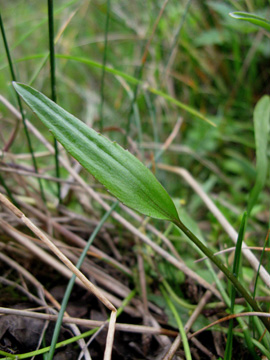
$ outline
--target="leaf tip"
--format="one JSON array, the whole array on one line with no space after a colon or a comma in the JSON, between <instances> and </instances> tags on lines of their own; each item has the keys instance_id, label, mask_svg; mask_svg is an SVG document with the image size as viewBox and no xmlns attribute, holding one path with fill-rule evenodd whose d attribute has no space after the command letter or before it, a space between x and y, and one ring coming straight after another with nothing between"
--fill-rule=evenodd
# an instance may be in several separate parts
<instances>
[{"instance_id":1,"label":"leaf tip","mask_svg":"<svg viewBox=\"0 0 270 360\"><path fill-rule=\"evenodd\" d=\"M235 13L236 12L230 12L229 15L230 16L234 18L238 18L237 17Z\"/></svg>"},{"instance_id":2,"label":"leaf tip","mask_svg":"<svg viewBox=\"0 0 270 360\"><path fill-rule=\"evenodd\" d=\"M14 81L12 81L12 85L17 92L18 92L18 88L19 89L21 85L22 85L24 84Z\"/></svg>"}]
</instances>

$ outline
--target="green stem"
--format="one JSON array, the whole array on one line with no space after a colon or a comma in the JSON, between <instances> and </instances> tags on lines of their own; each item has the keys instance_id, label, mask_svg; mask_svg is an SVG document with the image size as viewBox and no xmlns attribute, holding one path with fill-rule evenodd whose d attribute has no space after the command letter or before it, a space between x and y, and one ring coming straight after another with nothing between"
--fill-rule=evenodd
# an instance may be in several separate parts
<instances>
[{"instance_id":1,"label":"green stem","mask_svg":"<svg viewBox=\"0 0 270 360\"><path fill-rule=\"evenodd\" d=\"M55 349L60 331L64 315L68 302L71 293L77 276L73 274L68 284L64 297L62 301L61 307L55 327L51 343L50 351L48 356L48 360L52 360L54 355ZM79 270L86 256L89 249L98 233L107 219L118 204L116 201L111 207L105 214L91 235L78 261L76 266Z\"/></svg>"},{"instance_id":2,"label":"green stem","mask_svg":"<svg viewBox=\"0 0 270 360\"><path fill-rule=\"evenodd\" d=\"M14 198L11 191L10 190L0 172L0 183L4 188L6 191L6 192L10 199L13 203L13 204L19 208L20 208L19 204L17 202Z\"/></svg>"},{"instance_id":3,"label":"green stem","mask_svg":"<svg viewBox=\"0 0 270 360\"><path fill-rule=\"evenodd\" d=\"M26 137L29 150L31 154L33 165L36 173L38 173L38 168L31 141L29 133L26 124L25 117L21 100L19 96L16 91L16 95L22 119L24 130ZM16 77L10 52L7 40L5 33L4 25L2 20L1 13L0 14L0 27L3 40L9 67L11 75L12 81L16 81ZM41 179L38 178L41 196L44 203L45 204L46 204L46 200L42 184Z\"/></svg>"},{"instance_id":4,"label":"green stem","mask_svg":"<svg viewBox=\"0 0 270 360\"><path fill-rule=\"evenodd\" d=\"M145 87L149 92L159 96L165 99L170 103L172 103L183 110L187 111L190 114L210 124L215 127L218 126L215 124L202 114L198 111L163 92L157 89L150 87ZM56 54L56 58L66 59L83 63L89 66L92 66L101 69L103 68L103 65L87 58L84 58L71 55L61 54ZM142 81L119 70L105 66L105 71L116 76L118 75L132 84L148 85ZM16 60L16 62L28 61L29 60L41 58L45 56L45 54L36 54L30 56L24 57ZM5 69L6 65L0 66L0 70Z\"/></svg>"},{"instance_id":5,"label":"green stem","mask_svg":"<svg viewBox=\"0 0 270 360\"><path fill-rule=\"evenodd\" d=\"M105 67L107 60L107 54L108 34L109 27L110 13L110 0L107 0L107 10L106 19L105 30L104 49L103 59L102 70L101 89L101 95L100 114L100 132L104 131L103 130L103 115L104 97L104 93L105 73Z\"/></svg>"},{"instance_id":6,"label":"green stem","mask_svg":"<svg viewBox=\"0 0 270 360\"><path fill-rule=\"evenodd\" d=\"M262 310L248 292L232 273L227 268L218 257L214 255L214 253L203 244L189 229L182 223L180 219L172 221L174 224L187 235L190 240L217 266L225 275L231 282L234 286L245 299L253 309L253 310L258 312L262 312ZM261 320L264 324L269 333L270 331L270 324L267 318L261 318Z\"/></svg>"},{"instance_id":7,"label":"green stem","mask_svg":"<svg viewBox=\"0 0 270 360\"><path fill-rule=\"evenodd\" d=\"M55 60L54 37L54 28L53 5L53 0L48 0L48 17L49 37L50 69L51 91L51 98L55 103L57 102L56 87L55 64ZM56 178L60 178L59 154L57 141L55 139L54 140L55 158L56 174ZM59 203L61 203L61 184L59 181L57 184L57 191L58 195Z\"/></svg>"},{"instance_id":8,"label":"green stem","mask_svg":"<svg viewBox=\"0 0 270 360\"><path fill-rule=\"evenodd\" d=\"M173 314L178 326L180 335L181 335L182 340L185 354L185 359L188 360L192 360L189 344L181 318L178 313L173 303L163 287L160 287L160 288L165 299L170 309Z\"/></svg>"}]
</instances>

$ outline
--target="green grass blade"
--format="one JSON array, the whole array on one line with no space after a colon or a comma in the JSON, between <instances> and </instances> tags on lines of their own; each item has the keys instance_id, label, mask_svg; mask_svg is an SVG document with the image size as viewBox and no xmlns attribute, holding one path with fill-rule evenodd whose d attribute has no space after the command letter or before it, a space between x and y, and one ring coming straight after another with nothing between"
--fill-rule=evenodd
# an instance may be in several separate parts
<instances>
[{"instance_id":1,"label":"green grass blade","mask_svg":"<svg viewBox=\"0 0 270 360\"><path fill-rule=\"evenodd\" d=\"M50 65L50 69L51 91L51 99L55 102L57 102L56 87L55 63L55 59L54 38L54 27L53 4L53 0L48 0L48 17L49 39L49 43ZM60 170L59 161L58 157L59 157L58 145L56 139L54 139L55 159L56 173L56 177L60 179ZM61 183L57 181L57 190L59 202L61 203Z\"/></svg>"},{"instance_id":2,"label":"green grass blade","mask_svg":"<svg viewBox=\"0 0 270 360\"><path fill-rule=\"evenodd\" d=\"M209 119L198 111L190 106L185 104L165 93L157 89L150 87L146 86L146 89L150 92L163 98L167 100L168 102L173 104L185 111L191 115L200 119L206 122L212 126L216 127L216 124ZM106 66L105 67L106 72L110 73L116 76L120 76L121 77L132 84L137 84L143 86L147 85L144 81L140 80L119 70ZM60 54L56 54L56 58L68 59L68 60L80 62L85 64L89 66L92 66L97 68L102 69L102 64L87 58L79 57L71 55ZM24 57L17 60L17 62L20 62L35 59L41 58L45 56L45 54L36 54L30 56ZM4 70L5 66L1 66L0 70Z\"/></svg>"},{"instance_id":3,"label":"green grass blade","mask_svg":"<svg viewBox=\"0 0 270 360\"><path fill-rule=\"evenodd\" d=\"M162 97L170 103L172 103L183 110L187 111L190 114L208 123L213 126L217 126L213 122L203 115L198 111L191 107L181 102L167 94L157 89L151 87L147 87L147 90L152 93ZM122 77L129 82L135 84L141 85L145 85L144 81L139 80L136 78L121 71L105 66L106 72ZM102 64L89 59L68 55L61 54L57 54L56 57L67 59L80 62L88 65L89 66L93 66L102 69Z\"/></svg>"},{"instance_id":4,"label":"green grass blade","mask_svg":"<svg viewBox=\"0 0 270 360\"><path fill-rule=\"evenodd\" d=\"M60 311L59 312L52 339L51 343L50 352L49 350L48 360L52 360L60 331L62 324L62 322L70 296L76 279L76 275L72 274L74 275L70 279L63 298ZM119 202L115 202L111 207L105 214L96 227L92 233L76 265L79 270L86 256L89 249L98 233L107 219L115 208Z\"/></svg>"},{"instance_id":5,"label":"green grass blade","mask_svg":"<svg viewBox=\"0 0 270 360\"><path fill-rule=\"evenodd\" d=\"M47 17L46 17L39 22L29 29L27 27L27 32L22 34L17 40L15 38L15 41L10 48L13 50L18 46L25 42L29 37L30 35L36 31L41 31L37 29L47 22ZM54 11L55 14L59 14L64 10L73 4L79 1L77 0L70 0L72 1L66 2ZM0 62L2 59L3 58L0 58Z\"/></svg>"},{"instance_id":6,"label":"green grass blade","mask_svg":"<svg viewBox=\"0 0 270 360\"><path fill-rule=\"evenodd\" d=\"M255 339L251 338L252 344L262 352L266 357L266 359L270 359L270 355L269 348L265 348L260 341L259 341ZM234 331L234 336L238 337L242 339L244 338L244 334L240 332L237 330L238 331ZM219 331L221 331L226 334L228 329L223 327L222 330L218 327L213 327L212 330ZM246 326L247 328L247 325Z\"/></svg>"},{"instance_id":7,"label":"green grass blade","mask_svg":"<svg viewBox=\"0 0 270 360\"><path fill-rule=\"evenodd\" d=\"M7 360L14 359L16 360L21 359L25 359L43 354L48 353L50 349L50 346L48 346L37 350L22 354L15 354L17 355L10 354L0 350L0 355L7 356L4 358L1 359L3 360ZM97 332L100 328L95 328L93 329L76 336L74 336L68 339L63 341L56 344L56 349L63 347L78 341L79 340L90 336ZM136 295L136 290L134 289L127 295L125 299L123 299L122 304L119 308L117 312L117 317L122 313L124 309L135 295Z\"/></svg>"},{"instance_id":8,"label":"green grass blade","mask_svg":"<svg viewBox=\"0 0 270 360\"><path fill-rule=\"evenodd\" d=\"M246 21L252 24L260 27L268 31L270 31L270 22L264 18L261 17L254 14L249 13L245 12L233 12L229 14L232 17L236 19Z\"/></svg>"},{"instance_id":9,"label":"green grass blade","mask_svg":"<svg viewBox=\"0 0 270 360\"><path fill-rule=\"evenodd\" d=\"M238 278L240 264L241 258L241 252L242 244L246 226L246 221L247 217L245 212L244 214L241 223L237 241L236 246L233 267L233 273L236 278ZM224 357L224 360L230 360L232 357L233 332L233 330L234 322L232 318L229 323L228 335L226 345ZM234 312L234 307L235 303L236 291L234 287L231 287L231 293L230 297L231 303L230 310L232 315Z\"/></svg>"},{"instance_id":10,"label":"green grass blade","mask_svg":"<svg viewBox=\"0 0 270 360\"><path fill-rule=\"evenodd\" d=\"M256 155L256 181L249 198L247 212L250 216L251 211L257 200L259 195L263 188L265 184L267 176L268 168L267 150L268 142L269 127L270 115L270 97L266 95L260 99L255 108L254 113L254 131L255 135Z\"/></svg>"},{"instance_id":11,"label":"green grass blade","mask_svg":"<svg viewBox=\"0 0 270 360\"><path fill-rule=\"evenodd\" d=\"M146 90L144 93L145 102L148 109L149 114L151 121L153 129L153 138L155 143L159 143L160 139L159 140L158 127L156 115L156 110L152 100L149 93ZM155 154L159 153L158 152L155 148Z\"/></svg>"},{"instance_id":12,"label":"green grass blade","mask_svg":"<svg viewBox=\"0 0 270 360\"><path fill-rule=\"evenodd\" d=\"M102 70L101 89L101 94L100 113L100 130L102 133L103 129L103 114L104 96L104 92L105 72L105 68L107 60L107 52L108 38L108 34L110 15L110 0L107 0L107 10L106 19L105 30L104 49L103 59Z\"/></svg>"},{"instance_id":13,"label":"green grass blade","mask_svg":"<svg viewBox=\"0 0 270 360\"><path fill-rule=\"evenodd\" d=\"M188 360L192 360L192 358L188 341L184 328L183 324L179 315L173 303L168 295L166 291L162 286L161 288L160 288L165 299L168 305L174 316L177 323L182 340L185 354L185 359Z\"/></svg>"},{"instance_id":14,"label":"green grass blade","mask_svg":"<svg viewBox=\"0 0 270 360\"><path fill-rule=\"evenodd\" d=\"M125 144L124 142L125 146L127 143L127 139L129 135L132 117L134 116L136 121L136 112L134 111L137 107L137 100L139 89L139 85L142 81L142 77L144 65L144 63L142 63L139 68L140 69L136 69L135 76L137 83L136 83L134 88L133 93L130 110L129 111L128 120L126 125ZM139 144L140 142L140 137L139 139ZM140 125L139 128L141 127Z\"/></svg>"},{"instance_id":15,"label":"green grass blade","mask_svg":"<svg viewBox=\"0 0 270 360\"><path fill-rule=\"evenodd\" d=\"M131 107L129 111L127 124L125 133L124 138L124 148L128 143L127 139L129 134L129 125L131 122L132 117L134 117L134 120L137 131L138 143L138 148L140 149L143 138L142 133L142 129L140 115L139 108L136 100L134 100L135 92L128 87L129 88L125 89L129 98L131 102Z\"/></svg>"},{"instance_id":16,"label":"green grass blade","mask_svg":"<svg viewBox=\"0 0 270 360\"><path fill-rule=\"evenodd\" d=\"M19 204L17 202L14 198L11 191L10 190L0 172L0 183L6 191L7 194L13 203L15 205L19 208L20 208Z\"/></svg>"},{"instance_id":17,"label":"green grass blade","mask_svg":"<svg viewBox=\"0 0 270 360\"><path fill-rule=\"evenodd\" d=\"M27 353L14 355L10 354L4 358L0 359L3 360L7 360L14 359L16 360L21 359L25 359L47 353L50 349L50 346L49 346L36 350ZM66 345L71 344L83 338L88 337L92 335L96 332L97 332L98 328L97 328L90 330L82 334L77 336L73 336L73 337L58 343L57 342L56 348L58 349L62 347L65 347ZM7 353L0 351L0 355L2 352L5 356Z\"/></svg>"},{"instance_id":18,"label":"green grass blade","mask_svg":"<svg viewBox=\"0 0 270 360\"><path fill-rule=\"evenodd\" d=\"M87 170L115 196L126 205L145 215L160 219L174 221L178 221L178 215L173 202L166 191L151 172L135 157L116 143L109 140L89 127L36 90L26 85L14 83L15 89L27 104L70 154L81 163L83 167Z\"/></svg>"},{"instance_id":19,"label":"green grass blade","mask_svg":"<svg viewBox=\"0 0 270 360\"><path fill-rule=\"evenodd\" d=\"M259 277L260 267L261 267L262 261L266 251L265 251L267 246L269 242L269 239L270 227L268 223L268 229L266 237L264 243L263 250L262 250L259 262L259 266L257 270L256 277L254 283L253 298L255 298L256 294ZM254 328L257 329L259 335L262 336L262 343L268 348L270 348L270 334L268 333L264 334L264 330L261 325L261 324L257 318L255 317L251 319L254 324Z\"/></svg>"},{"instance_id":20,"label":"green grass blade","mask_svg":"<svg viewBox=\"0 0 270 360\"><path fill-rule=\"evenodd\" d=\"M26 137L28 146L31 156L34 168L36 173L38 173L38 169L36 160L35 158L33 149L29 133L26 125L24 112L23 110L22 103L20 98L17 93L16 95L22 119L24 130ZM0 24L1 32L7 57L10 71L12 80L16 82L16 77L15 72L13 67L13 63L9 49L8 43L7 40L5 33L4 25L2 20L1 13L0 14ZM39 177L38 179L40 190L40 192L43 202L46 203L46 201L44 192L41 180Z\"/></svg>"},{"instance_id":21,"label":"green grass blade","mask_svg":"<svg viewBox=\"0 0 270 360\"><path fill-rule=\"evenodd\" d=\"M178 42L180 35L182 29L186 19L192 0L188 0L184 8L184 11L179 24L175 32L173 40L169 50L168 53L169 54L165 64L163 74L164 72L164 78L165 78L168 68L170 68L171 64L171 60L173 59L173 55L177 46L178 46Z\"/></svg>"},{"instance_id":22,"label":"green grass blade","mask_svg":"<svg viewBox=\"0 0 270 360\"><path fill-rule=\"evenodd\" d=\"M170 298L170 299L174 300L174 302L180 305L180 306L189 310L195 310L197 306L189 303L185 300L176 295L176 294L172 288L170 286L168 282L164 279L162 280L162 284L164 288L165 291L166 289L167 294Z\"/></svg>"}]
</instances>

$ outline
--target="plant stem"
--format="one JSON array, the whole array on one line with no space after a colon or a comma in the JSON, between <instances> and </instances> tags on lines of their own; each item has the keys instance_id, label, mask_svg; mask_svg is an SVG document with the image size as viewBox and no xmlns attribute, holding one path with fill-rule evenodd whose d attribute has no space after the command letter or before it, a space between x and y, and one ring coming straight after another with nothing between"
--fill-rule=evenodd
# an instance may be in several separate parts
<instances>
[{"instance_id":1,"label":"plant stem","mask_svg":"<svg viewBox=\"0 0 270 360\"><path fill-rule=\"evenodd\" d=\"M100 113L100 132L104 131L103 130L103 114L104 98L104 94L105 74L105 67L107 60L107 53L108 33L109 28L110 12L110 0L107 0L107 8L106 21L105 30L104 49L103 59L102 70L101 89L101 94Z\"/></svg>"},{"instance_id":2,"label":"plant stem","mask_svg":"<svg viewBox=\"0 0 270 360\"><path fill-rule=\"evenodd\" d=\"M64 297L62 301L61 307L55 327L51 343L50 351L48 356L48 360L52 360L54 355L56 345L61 328L62 322L70 296L77 276L73 274L70 280L66 289ZM107 219L118 204L116 201L109 210L105 214L91 235L78 261L76 266L79 270L86 256L89 249L98 233Z\"/></svg>"},{"instance_id":3,"label":"plant stem","mask_svg":"<svg viewBox=\"0 0 270 360\"><path fill-rule=\"evenodd\" d=\"M51 91L51 98L55 103L57 102L56 87L55 65L55 61L54 38L54 27L53 4L53 0L48 0L48 18L49 36L49 40L50 62L50 69ZM59 154L58 148L58 144L55 138L54 139L55 158L56 174L56 178L60 178ZM57 184L57 191L58 195L59 203L61 203L61 184L59 181Z\"/></svg>"},{"instance_id":4,"label":"plant stem","mask_svg":"<svg viewBox=\"0 0 270 360\"><path fill-rule=\"evenodd\" d=\"M231 282L234 286L236 290L238 290L245 299L253 309L255 311L262 312L262 310L256 302L250 295L246 289L243 286L237 279L232 272L228 270L228 269L217 256L215 256L213 252L202 243L188 228L182 223L180 219L173 221L173 223L187 235L190 240L197 246L198 246L201 251L220 269ZM269 333L270 331L270 324L267 318L261 318L261 320L264 324Z\"/></svg>"},{"instance_id":5,"label":"plant stem","mask_svg":"<svg viewBox=\"0 0 270 360\"><path fill-rule=\"evenodd\" d=\"M22 119L25 135L26 137L29 150L30 151L33 164L35 171L38 175L38 168L31 141L29 133L26 124L25 120L25 116L21 100L18 94L16 92L16 95ZM0 24L1 32L3 40L7 58L10 72L11 74L12 81L16 81L16 77L10 52L7 40L5 33L4 25L2 20L1 13L0 14ZM38 178L38 181L40 189L40 193L44 204L46 204L46 200L42 184L41 179Z\"/></svg>"},{"instance_id":6,"label":"plant stem","mask_svg":"<svg viewBox=\"0 0 270 360\"><path fill-rule=\"evenodd\" d=\"M180 335L181 335L182 340L184 349L185 355L186 360L192 360L189 344L185 330L183 325L182 320L171 299L169 295L163 287L161 286L160 288L164 298L168 305L170 309L173 314L178 326Z\"/></svg>"}]
</instances>

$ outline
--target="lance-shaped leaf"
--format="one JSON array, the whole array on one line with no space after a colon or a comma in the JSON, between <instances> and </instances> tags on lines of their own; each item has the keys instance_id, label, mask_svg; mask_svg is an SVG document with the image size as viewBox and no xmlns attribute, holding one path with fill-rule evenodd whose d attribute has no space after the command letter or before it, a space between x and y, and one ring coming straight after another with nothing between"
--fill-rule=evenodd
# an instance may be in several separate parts
<instances>
[{"instance_id":1,"label":"lance-shaped leaf","mask_svg":"<svg viewBox=\"0 0 270 360\"><path fill-rule=\"evenodd\" d=\"M270 126L270 98L268 95L264 95L258 102L255 107L254 112L254 130L256 150L256 179L255 184L250 194L248 204L248 209L247 211L249 215L259 196L262 190L265 185L267 178L269 164L268 163L267 149L268 147L268 137Z\"/></svg>"},{"instance_id":2,"label":"lance-shaped leaf","mask_svg":"<svg viewBox=\"0 0 270 360\"><path fill-rule=\"evenodd\" d=\"M254 25L258 26L265 29L265 30L270 31L270 22L266 19L254 14L243 12L233 12L229 14L232 17L236 19L243 20L249 22Z\"/></svg>"},{"instance_id":3,"label":"lance-shaped leaf","mask_svg":"<svg viewBox=\"0 0 270 360\"><path fill-rule=\"evenodd\" d=\"M134 209L141 213L155 218L174 221L178 219L178 214L171 198L149 169L144 166L140 161L129 152L116 143L111 141L87 126L81 121L69 113L49 99L44 95L36 90L26 85L17 83L13 83L14 87L18 93L37 116L72 156L116 197L123 203L129 207Z\"/></svg>"}]
</instances>

